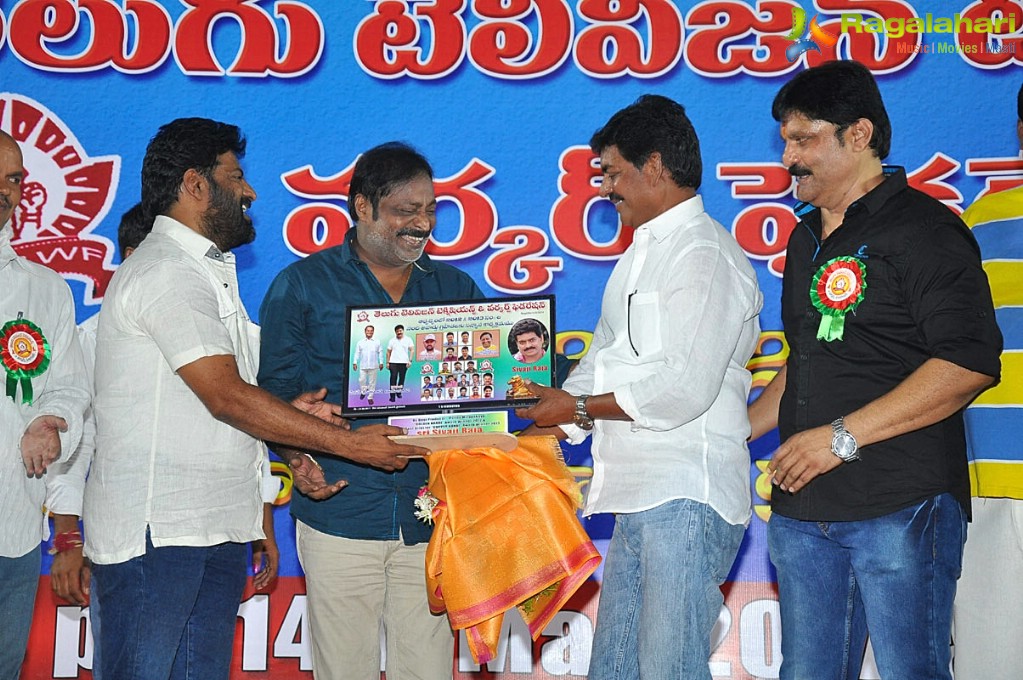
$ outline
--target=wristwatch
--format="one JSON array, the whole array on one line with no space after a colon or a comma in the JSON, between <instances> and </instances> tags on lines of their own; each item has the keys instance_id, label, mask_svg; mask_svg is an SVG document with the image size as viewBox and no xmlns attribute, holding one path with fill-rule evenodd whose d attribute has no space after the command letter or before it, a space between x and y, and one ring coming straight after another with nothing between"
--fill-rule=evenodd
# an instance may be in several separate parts
<instances>
[{"instance_id":1,"label":"wristwatch","mask_svg":"<svg viewBox=\"0 0 1023 680\"><path fill-rule=\"evenodd\" d=\"M832 452L844 462L847 463L861 459L858 453L858 445L854 436L845 429L844 417L841 417L832 422L833 436L831 447Z\"/></svg>"},{"instance_id":2,"label":"wristwatch","mask_svg":"<svg viewBox=\"0 0 1023 680\"><path fill-rule=\"evenodd\" d=\"M586 401L590 395L583 395L576 398L576 406L573 418L573 423L577 426L584 430L590 430L593 426L593 420L587 412Z\"/></svg>"}]
</instances>

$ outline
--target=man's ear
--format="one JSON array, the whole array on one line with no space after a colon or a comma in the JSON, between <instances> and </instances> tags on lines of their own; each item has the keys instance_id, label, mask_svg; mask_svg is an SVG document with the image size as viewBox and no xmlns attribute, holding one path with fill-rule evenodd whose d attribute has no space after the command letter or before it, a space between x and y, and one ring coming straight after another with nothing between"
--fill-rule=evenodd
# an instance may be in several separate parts
<instances>
[{"instance_id":1,"label":"man's ear","mask_svg":"<svg viewBox=\"0 0 1023 680\"><path fill-rule=\"evenodd\" d=\"M869 148L874 130L874 124L868 119L864 118L860 118L849 126L845 134L854 151L863 151Z\"/></svg>"},{"instance_id":2,"label":"man's ear","mask_svg":"<svg viewBox=\"0 0 1023 680\"><path fill-rule=\"evenodd\" d=\"M372 206L367 197L361 194L356 194L350 204L352 209L351 216L354 222L358 222L364 219L369 220L372 214Z\"/></svg>"},{"instance_id":3,"label":"man's ear","mask_svg":"<svg viewBox=\"0 0 1023 680\"><path fill-rule=\"evenodd\" d=\"M646 176L651 183L655 182L663 176L664 172L664 168L662 158L659 151L652 151L641 169L642 174Z\"/></svg>"},{"instance_id":4,"label":"man's ear","mask_svg":"<svg viewBox=\"0 0 1023 680\"><path fill-rule=\"evenodd\" d=\"M198 202L202 202L208 194L209 189L207 178L193 168L189 168L184 175L179 190L179 200L186 198Z\"/></svg>"}]
</instances>

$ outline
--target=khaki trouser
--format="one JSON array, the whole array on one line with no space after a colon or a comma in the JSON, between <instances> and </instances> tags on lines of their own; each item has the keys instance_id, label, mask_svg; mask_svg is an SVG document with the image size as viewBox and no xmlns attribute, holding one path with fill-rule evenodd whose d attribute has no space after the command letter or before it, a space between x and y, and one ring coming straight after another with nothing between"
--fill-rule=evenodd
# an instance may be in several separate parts
<instances>
[{"instance_id":1,"label":"khaki trouser","mask_svg":"<svg viewBox=\"0 0 1023 680\"><path fill-rule=\"evenodd\" d=\"M379 680L381 667L381 621L385 630L386 646L386 671L388 680L450 680L452 676L454 639L446 617L431 615L427 603L425 577L425 543L407 547L401 540L357 540L327 535L297 521L296 536L299 559L306 574L307 604L314 676L318 680Z\"/></svg>"}]
</instances>

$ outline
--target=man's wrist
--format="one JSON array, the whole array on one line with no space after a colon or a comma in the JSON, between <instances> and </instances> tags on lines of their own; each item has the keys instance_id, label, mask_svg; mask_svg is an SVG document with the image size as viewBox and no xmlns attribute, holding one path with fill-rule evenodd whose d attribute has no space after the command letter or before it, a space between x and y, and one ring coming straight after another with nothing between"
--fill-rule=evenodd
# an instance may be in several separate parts
<instances>
[{"instance_id":1,"label":"man's wrist","mask_svg":"<svg viewBox=\"0 0 1023 680\"><path fill-rule=\"evenodd\" d=\"M845 421L844 417L840 417L831 423L833 435L831 446L832 453L846 463L852 462L861 459L858 453L859 447L857 441L854 435L845 429Z\"/></svg>"},{"instance_id":2,"label":"man's wrist","mask_svg":"<svg viewBox=\"0 0 1023 680\"><path fill-rule=\"evenodd\" d=\"M590 395L581 395L575 398L575 408L572 420L573 424L584 430L590 430L593 426L593 420L587 408L587 400Z\"/></svg>"}]
</instances>

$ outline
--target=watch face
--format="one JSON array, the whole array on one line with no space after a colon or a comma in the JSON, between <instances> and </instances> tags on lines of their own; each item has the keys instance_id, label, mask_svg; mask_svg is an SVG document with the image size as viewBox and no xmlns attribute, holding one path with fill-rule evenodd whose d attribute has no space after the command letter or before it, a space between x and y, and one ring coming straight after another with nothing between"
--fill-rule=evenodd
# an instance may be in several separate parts
<instances>
[{"instance_id":1,"label":"watch face","mask_svg":"<svg viewBox=\"0 0 1023 680\"><path fill-rule=\"evenodd\" d=\"M845 459L855 454L857 448L854 438L848 433L841 433L834 438L833 445L834 452L841 458Z\"/></svg>"}]
</instances>

